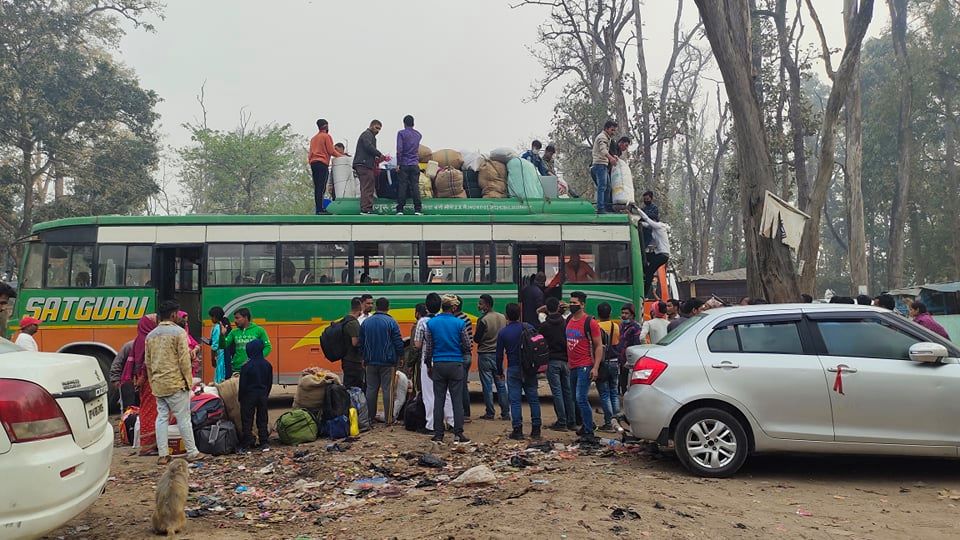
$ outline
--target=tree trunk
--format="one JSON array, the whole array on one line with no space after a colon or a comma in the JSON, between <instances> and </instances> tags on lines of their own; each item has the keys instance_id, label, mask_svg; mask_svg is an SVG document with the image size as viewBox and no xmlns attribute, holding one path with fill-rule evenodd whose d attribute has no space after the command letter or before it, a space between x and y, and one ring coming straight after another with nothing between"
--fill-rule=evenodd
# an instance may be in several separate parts
<instances>
[{"instance_id":1,"label":"tree trunk","mask_svg":"<svg viewBox=\"0 0 960 540\"><path fill-rule=\"evenodd\" d=\"M618 56L613 35L614 31L611 27L606 32L610 49L606 53L606 68L609 72L609 76L611 81L616 119L619 125L620 134L630 134L631 120L627 111L624 88L621 70L617 60Z\"/></svg>"},{"instance_id":2,"label":"tree trunk","mask_svg":"<svg viewBox=\"0 0 960 540\"><path fill-rule=\"evenodd\" d=\"M699 239L699 250L702 269L701 273L706 273L706 268L709 251L709 240L714 237L712 230L715 221L714 217L717 195L722 176L723 160L729 145L729 138L724 136L726 129L727 110L719 107L720 98L718 94L718 110L720 114L715 135L717 149L713 160L711 177L702 219L702 229Z\"/></svg>"},{"instance_id":3,"label":"tree trunk","mask_svg":"<svg viewBox=\"0 0 960 540\"><path fill-rule=\"evenodd\" d=\"M845 101L859 59L862 41L872 18L873 10L873 0L861 0L861 5L857 14L851 24L852 31L845 46L841 63L837 71L832 77L833 83L824 112L821 127L819 157L809 205L806 211L810 216L804 228L803 237L799 251L798 258L804 268L800 280L800 288L811 295L816 289L817 268L820 246L820 229L822 216L835 164L835 131L839 118L840 111ZM825 50L824 55L828 58L829 52Z\"/></svg>"},{"instance_id":4,"label":"tree trunk","mask_svg":"<svg viewBox=\"0 0 960 540\"><path fill-rule=\"evenodd\" d=\"M897 130L898 150L897 182L892 205L889 235L889 246L886 282L890 288L904 287L903 266L904 242L904 232L908 210L907 206L911 182L910 169L912 150L912 130L910 126L912 115L912 76L910 72L906 41L907 21L907 0L888 0L891 19L891 32L897 64L899 80L899 113Z\"/></svg>"},{"instance_id":5,"label":"tree trunk","mask_svg":"<svg viewBox=\"0 0 960 540\"><path fill-rule=\"evenodd\" d=\"M790 49L790 42L786 22L786 0L777 0L774 17L774 21L777 31L779 52L781 63L787 74L789 83L788 98L788 117L791 127L791 135L793 150L793 164L797 187L798 203L799 208L805 211L809 204L810 190L806 164L806 155L804 139L805 127L802 120L803 106L801 88L801 73Z\"/></svg>"},{"instance_id":6,"label":"tree trunk","mask_svg":"<svg viewBox=\"0 0 960 540\"><path fill-rule=\"evenodd\" d=\"M680 28L683 6L683 0L679 0L673 31L673 44L672 53L667 65L661 85L658 108L661 125L659 126L656 144L656 161L654 167L654 191L658 193L669 191L663 187L663 173L662 166L663 162L664 130L663 123L666 117L667 99L672 78L676 68L676 63L680 52L684 46L680 36Z\"/></svg>"},{"instance_id":7,"label":"tree trunk","mask_svg":"<svg viewBox=\"0 0 960 540\"><path fill-rule=\"evenodd\" d=\"M954 100L956 92L956 84L951 78L945 75L941 75L941 91L945 109L944 132L945 162L947 176L948 180L947 185L952 187L954 192L947 195L947 200L951 201L952 211L954 222L953 231L960 231L960 172L957 165L957 119L954 113ZM960 234L952 234L953 269L948 275L949 279L960 280Z\"/></svg>"},{"instance_id":8,"label":"tree trunk","mask_svg":"<svg viewBox=\"0 0 960 540\"><path fill-rule=\"evenodd\" d=\"M722 74L733 115L737 143L744 238L746 242L748 295L778 303L796 301L799 297L799 289L788 247L778 240L760 237L760 219L766 191L774 191L774 174L759 98L756 93L752 58L751 15L749 0L696 0L707 37Z\"/></svg>"},{"instance_id":9,"label":"tree trunk","mask_svg":"<svg viewBox=\"0 0 960 540\"><path fill-rule=\"evenodd\" d=\"M651 113L650 108L649 83L644 48L642 19L640 5L640 0L633 0L633 7L635 18L635 29L637 41L638 69L640 81L639 93L640 97L640 116L639 123L640 135L638 143L642 153L642 172L644 189L650 189L654 187L653 178L651 132L650 119Z\"/></svg>"},{"instance_id":10,"label":"tree trunk","mask_svg":"<svg viewBox=\"0 0 960 540\"><path fill-rule=\"evenodd\" d=\"M865 293L869 285L866 246L861 172L862 168L862 115L860 67L858 62L854 71L845 107L845 137L846 141L845 178L845 189L844 193L848 231L848 256L852 289L856 293ZM844 14L845 32L848 39L853 32L853 22L857 12L857 4L855 0L845 0Z\"/></svg>"},{"instance_id":11,"label":"tree trunk","mask_svg":"<svg viewBox=\"0 0 960 540\"><path fill-rule=\"evenodd\" d=\"M705 232L702 228L703 217L698 198L699 182L694 172L692 162L693 158L690 146L690 134L684 137L684 153L687 194L689 199L689 206L686 212L690 220L691 233L689 238L690 246L689 264L690 272L694 275L700 275L705 273L703 266L705 261L701 260L698 238L704 236Z\"/></svg>"}]
</instances>

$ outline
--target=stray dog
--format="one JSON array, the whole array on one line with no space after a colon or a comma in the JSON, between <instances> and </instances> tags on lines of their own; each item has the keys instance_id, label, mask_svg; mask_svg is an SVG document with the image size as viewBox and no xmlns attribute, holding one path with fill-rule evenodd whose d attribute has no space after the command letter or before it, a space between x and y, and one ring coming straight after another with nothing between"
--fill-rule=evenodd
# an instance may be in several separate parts
<instances>
[{"instance_id":1,"label":"stray dog","mask_svg":"<svg viewBox=\"0 0 960 540\"><path fill-rule=\"evenodd\" d=\"M188 494L188 466L186 461L182 459L173 459L169 464L157 484L156 493L156 507L152 517L152 524L154 531L158 534L165 534L170 537L183 530L186 522L185 508Z\"/></svg>"}]
</instances>

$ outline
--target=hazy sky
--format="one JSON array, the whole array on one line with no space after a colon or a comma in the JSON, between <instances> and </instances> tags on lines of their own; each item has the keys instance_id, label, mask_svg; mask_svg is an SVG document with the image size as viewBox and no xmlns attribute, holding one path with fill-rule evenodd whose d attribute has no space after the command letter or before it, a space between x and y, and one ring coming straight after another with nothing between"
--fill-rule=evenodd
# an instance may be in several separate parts
<instances>
[{"instance_id":1,"label":"hazy sky","mask_svg":"<svg viewBox=\"0 0 960 540\"><path fill-rule=\"evenodd\" d=\"M537 102L529 101L531 85L542 73L526 48L535 44L537 26L547 18L546 8L528 7L513 9L504 0L274 0L168 0L164 20L156 21L156 33L131 30L121 45L120 58L137 72L144 86L159 92L164 142L175 147L189 143L189 136L180 124L198 119L201 111L195 97L205 80L209 126L219 129L235 128L242 107L257 122L290 123L298 134L312 136L317 117L329 119L333 137L353 148L357 137L373 117L385 122L380 147L391 152L403 115L412 113L428 147L488 150L497 146L513 146L534 136L546 139L559 83ZM643 7L647 57L652 80L659 79L667 60L676 5L672 0L646 0ZM841 0L815 0L832 46L842 46ZM871 35L878 34L888 19L884 2L878 0ZM698 15L693 1L685 1L686 25L694 24ZM805 34L813 41L815 34L811 24Z\"/></svg>"}]
</instances>

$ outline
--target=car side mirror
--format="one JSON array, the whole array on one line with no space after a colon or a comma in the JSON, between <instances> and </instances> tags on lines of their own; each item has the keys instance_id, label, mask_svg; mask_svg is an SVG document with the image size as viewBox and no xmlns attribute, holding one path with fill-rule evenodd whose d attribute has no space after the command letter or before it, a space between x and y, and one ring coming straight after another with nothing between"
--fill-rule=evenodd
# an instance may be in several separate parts
<instances>
[{"instance_id":1,"label":"car side mirror","mask_svg":"<svg viewBox=\"0 0 960 540\"><path fill-rule=\"evenodd\" d=\"M936 343L928 342L923 342L912 345L909 349L909 356L911 360L917 362L932 363L939 362L948 356L948 352L945 346Z\"/></svg>"}]
</instances>

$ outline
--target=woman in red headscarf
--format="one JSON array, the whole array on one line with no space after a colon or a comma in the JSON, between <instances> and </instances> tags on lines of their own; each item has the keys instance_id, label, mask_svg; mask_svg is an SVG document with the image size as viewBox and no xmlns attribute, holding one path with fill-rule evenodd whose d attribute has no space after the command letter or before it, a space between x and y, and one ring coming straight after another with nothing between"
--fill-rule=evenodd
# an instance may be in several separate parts
<instances>
[{"instance_id":1,"label":"woman in red headscarf","mask_svg":"<svg viewBox=\"0 0 960 540\"><path fill-rule=\"evenodd\" d=\"M134 342L132 355L133 361L133 367L134 383L139 392L140 400L139 420L140 424L140 456L157 455L155 427L158 412L156 399L152 392L145 367L146 338L149 333L158 326L156 314L143 316L138 323L137 336Z\"/></svg>"}]
</instances>

